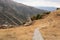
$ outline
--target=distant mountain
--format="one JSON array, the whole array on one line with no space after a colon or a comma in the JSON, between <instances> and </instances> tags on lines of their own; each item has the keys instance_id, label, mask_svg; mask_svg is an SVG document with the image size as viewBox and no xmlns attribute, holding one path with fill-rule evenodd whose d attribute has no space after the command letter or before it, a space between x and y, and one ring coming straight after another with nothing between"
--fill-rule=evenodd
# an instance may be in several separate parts
<instances>
[{"instance_id":1,"label":"distant mountain","mask_svg":"<svg viewBox=\"0 0 60 40\"><path fill-rule=\"evenodd\" d=\"M0 0L0 24L13 24L17 25L18 24L22 24L27 21L28 17L30 17L37 14L41 14L47 11L39 9L33 7L27 6L23 4L15 2L11 0Z\"/></svg>"},{"instance_id":2,"label":"distant mountain","mask_svg":"<svg viewBox=\"0 0 60 40\"><path fill-rule=\"evenodd\" d=\"M35 8L46 10L51 11L56 10L56 7L37 7Z\"/></svg>"}]
</instances>

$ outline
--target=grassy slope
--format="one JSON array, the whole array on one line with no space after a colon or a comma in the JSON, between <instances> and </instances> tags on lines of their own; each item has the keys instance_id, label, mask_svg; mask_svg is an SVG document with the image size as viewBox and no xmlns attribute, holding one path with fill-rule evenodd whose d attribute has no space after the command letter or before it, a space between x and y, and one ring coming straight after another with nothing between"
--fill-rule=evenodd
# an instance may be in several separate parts
<instances>
[{"instance_id":1,"label":"grassy slope","mask_svg":"<svg viewBox=\"0 0 60 40\"><path fill-rule=\"evenodd\" d=\"M34 24L30 26L25 26L27 27L23 26L25 27L20 27L8 29L3 29L5 30L1 29L0 32L0 39L3 40L32 40L33 33L35 28L39 26L36 25L36 27Z\"/></svg>"},{"instance_id":2,"label":"grassy slope","mask_svg":"<svg viewBox=\"0 0 60 40\"><path fill-rule=\"evenodd\" d=\"M45 39L46 40L60 40L60 10L59 10L52 12L45 20L48 26L42 28L41 31ZM58 15L59 13L59 17Z\"/></svg>"},{"instance_id":3,"label":"grassy slope","mask_svg":"<svg viewBox=\"0 0 60 40\"><path fill-rule=\"evenodd\" d=\"M36 20L32 25L28 26L23 26L22 28L22 26L14 28L8 29L3 29L5 30L1 29L0 30L0 40L32 40L34 29L38 27L39 29L40 27L40 30L45 40L60 40L60 16L55 15L58 13L60 13L60 10L56 11L55 11L50 14L47 18L39 20Z\"/></svg>"}]
</instances>

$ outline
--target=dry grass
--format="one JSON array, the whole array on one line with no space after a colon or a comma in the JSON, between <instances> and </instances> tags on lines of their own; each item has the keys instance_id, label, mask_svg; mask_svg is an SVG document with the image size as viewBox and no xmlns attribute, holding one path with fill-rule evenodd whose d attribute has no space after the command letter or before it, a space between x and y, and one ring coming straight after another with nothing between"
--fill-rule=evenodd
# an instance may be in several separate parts
<instances>
[{"instance_id":1,"label":"dry grass","mask_svg":"<svg viewBox=\"0 0 60 40\"><path fill-rule=\"evenodd\" d=\"M35 23L29 26L22 26L13 28L7 29L0 29L0 39L3 40L32 40L33 34L34 33L34 29L37 27L40 27L38 26L39 24L36 20ZM39 19L38 21L40 21ZM37 23L37 24L36 25L36 23Z\"/></svg>"},{"instance_id":2,"label":"dry grass","mask_svg":"<svg viewBox=\"0 0 60 40\"><path fill-rule=\"evenodd\" d=\"M32 25L28 26L22 26L14 28L6 29L0 29L0 40L32 40L33 35L34 31L37 27L41 29L40 30L45 40L60 40L60 16L55 15L58 13L60 13L59 9L58 11L54 12L51 13L47 18L39 20L36 20Z\"/></svg>"},{"instance_id":3,"label":"dry grass","mask_svg":"<svg viewBox=\"0 0 60 40\"><path fill-rule=\"evenodd\" d=\"M45 27L44 27L41 29L39 30L42 32L43 36L45 39L46 40L60 40L60 16L56 14L60 14L60 10L58 10L53 12L45 19L48 23L49 21L49 25Z\"/></svg>"}]
</instances>

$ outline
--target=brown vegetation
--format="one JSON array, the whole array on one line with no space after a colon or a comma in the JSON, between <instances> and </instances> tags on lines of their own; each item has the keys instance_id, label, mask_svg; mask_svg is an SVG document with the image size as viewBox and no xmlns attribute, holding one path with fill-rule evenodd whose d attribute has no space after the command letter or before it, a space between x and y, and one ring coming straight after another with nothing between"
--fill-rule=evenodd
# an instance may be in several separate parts
<instances>
[{"instance_id":1,"label":"brown vegetation","mask_svg":"<svg viewBox=\"0 0 60 40\"><path fill-rule=\"evenodd\" d=\"M35 29L38 28L39 28L45 40L60 40L60 16L56 14L60 14L60 10L56 10L58 11L51 12L48 17L47 17L43 19L35 20L33 24L29 26L22 26L14 28L8 29L3 29L5 30L1 29L0 30L0 40L32 40L33 34Z\"/></svg>"}]
</instances>

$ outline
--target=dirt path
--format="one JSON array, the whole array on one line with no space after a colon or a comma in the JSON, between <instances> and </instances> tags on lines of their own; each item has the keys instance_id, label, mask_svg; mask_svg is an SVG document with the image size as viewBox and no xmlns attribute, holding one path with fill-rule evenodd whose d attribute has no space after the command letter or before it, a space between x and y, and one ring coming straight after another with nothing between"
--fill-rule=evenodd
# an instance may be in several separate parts
<instances>
[{"instance_id":1,"label":"dirt path","mask_svg":"<svg viewBox=\"0 0 60 40\"><path fill-rule=\"evenodd\" d=\"M34 32L33 40L44 40L44 38L42 36L41 31L40 33L39 28L36 28Z\"/></svg>"}]
</instances>

